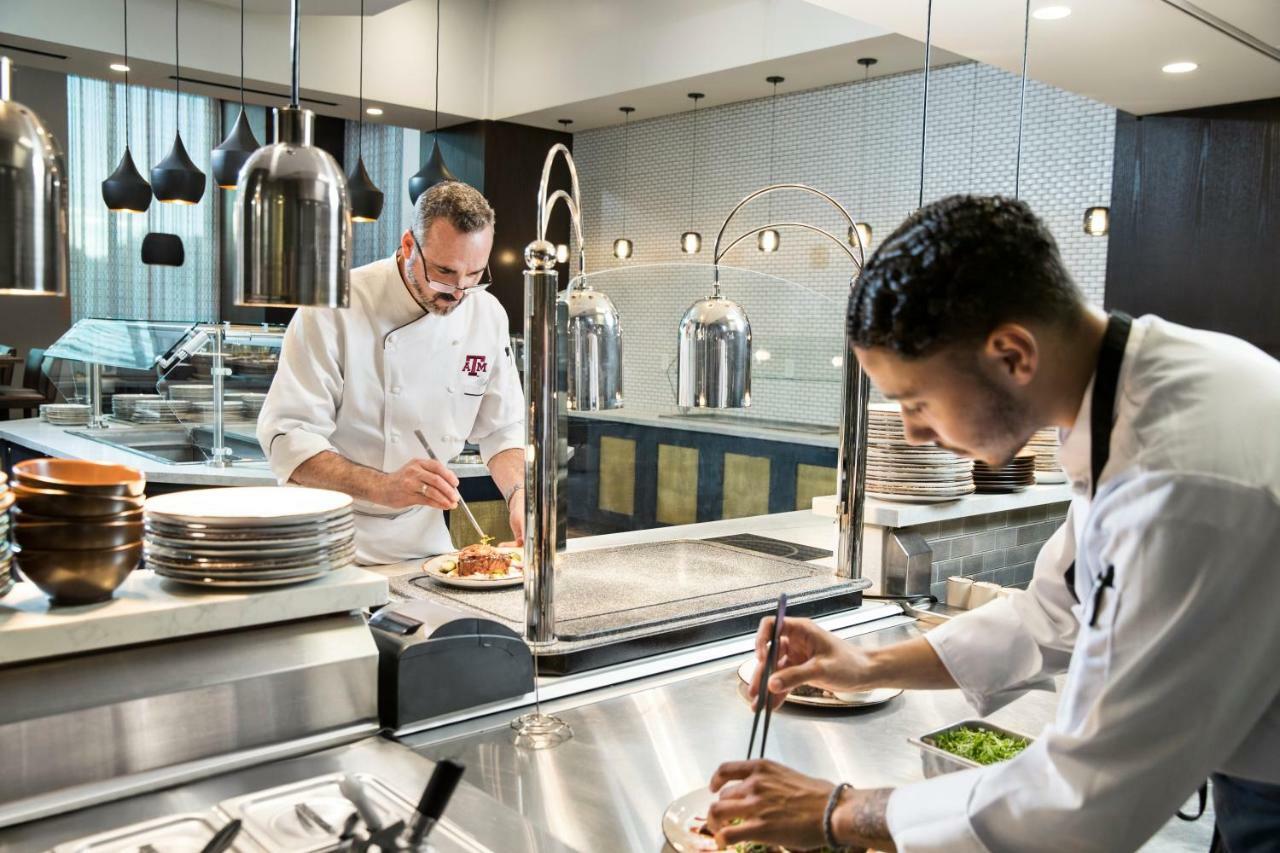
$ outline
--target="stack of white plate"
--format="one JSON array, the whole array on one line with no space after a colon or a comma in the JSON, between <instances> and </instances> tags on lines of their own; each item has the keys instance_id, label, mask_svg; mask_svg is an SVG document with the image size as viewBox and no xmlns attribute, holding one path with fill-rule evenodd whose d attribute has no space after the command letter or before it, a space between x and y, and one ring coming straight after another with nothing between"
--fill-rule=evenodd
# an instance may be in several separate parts
<instances>
[{"instance_id":1,"label":"stack of white plate","mask_svg":"<svg viewBox=\"0 0 1280 853\"><path fill-rule=\"evenodd\" d=\"M64 426L79 426L88 425L91 409L87 404L67 404L45 404L40 407L43 418L50 424Z\"/></svg>"},{"instance_id":2,"label":"stack of white plate","mask_svg":"<svg viewBox=\"0 0 1280 853\"><path fill-rule=\"evenodd\" d=\"M209 384L183 384L181 385L171 385L168 390L169 396L173 401L202 402L213 401L213 386Z\"/></svg>"},{"instance_id":3,"label":"stack of white plate","mask_svg":"<svg viewBox=\"0 0 1280 853\"><path fill-rule=\"evenodd\" d=\"M119 419L132 420L136 402L140 400L162 400L161 396L157 394L114 394L112 398L112 415Z\"/></svg>"},{"instance_id":4,"label":"stack of white plate","mask_svg":"<svg viewBox=\"0 0 1280 853\"><path fill-rule=\"evenodd\" d=\"M192 423L205 424L213 423L215 402L211 401L193 402L191 413L187 420ZM244 420L244 406L242 400L224 399L224 420Z\"/></svg>"},{"instance_id":5,"label":"stack of white plate","mask_svg":"<svg viewBox=\"0 0 1280 853\"><path fill-rule=\"evenodd\" d=\"M177 423L189 416L191 409L191 402L147 398L134 401L132 407L132 420L138 423Z\"/></svg>"},{"instance_id":6,"label":"stack of white plate","mask_svg":"<svg viewBox=\"0 0 1280 853\"><path fill-rule=\"evenodd\" d=\"M874 404L869 407L866 490L869 497L908 503L937 503L953 500L973 493L972 462L937 446L911 446L906 442L900 407L895 404Z\"/></svg>"},{"instance_id":7,"label":"stack of white plate","mask_svg":"<svg viewBox=\"0 0 1280 853\"><path fill-rule=\"evenodd\" d=\"M156 496L145 505L145 557L148 565L159 575L181 582L216 587L251 587L290 584L311 580L353 564L355 555L352 501L348 495L328 490L288 487L244 487L188 491Z\"/></svg>"},{"instance_id":8,"label":"stack of white plate","mask_svg":"<svg viewBox=\"0 0 1280 853\"><path fill-rule=\"evenodd\" d=\"M242 401L244 405L245 415L248 419L256 420L260 414L266 399L267 394L261 393L244 392L241 396Z\"/></svg>"},{"instance_id":9,"label":"stack of white plate","mask_svg":"<svg viewBox=\"0 0 1280 853\"><path fill-rule=\"evenodd\" d=\"M15 582L12 573L12 555L9 511L15 500L13 493L9 490L6 479L0 474L0 597L4 596L13 586Z\"/></svg>"},{"instance_id":10,"label":"stack of white plate","mask_svg":"<svg viewBox=\"0 0 1280 853\"><path fill-rule=\"evenodd\" d=\"M1031 451L1023 450L1002 468L992 468L979 461L975 463L973 477L977 491L983 493L1004 493L1021 491L1036 482L1035 472L1036 456Z\"/></svg>"},{"instance_id":11,"label":"stack of white plate","mask_svg":"<svg viewBox=\"0 0 1280 853\"><path fill-rule=\"evenodd\" d=\"M1023 450L1036 453L1035 470L1035 478L1037 483L1065 483L1068 479L1062 468L1059 456L1060 447L1059 432L1056 427L1049 427L1036 432Z\"/></svg>"}]
</instances>

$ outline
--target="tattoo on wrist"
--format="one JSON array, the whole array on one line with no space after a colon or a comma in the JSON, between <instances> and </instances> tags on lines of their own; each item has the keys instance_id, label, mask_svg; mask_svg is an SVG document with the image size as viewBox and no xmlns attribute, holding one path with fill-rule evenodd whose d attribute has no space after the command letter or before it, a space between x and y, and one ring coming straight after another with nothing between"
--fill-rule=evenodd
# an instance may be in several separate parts
<instances>
[{"instance_id":1,"label":"tattoo on wrist","mask_svg":"<svg viewBox=\"0 0 1280 853\"><path fill-rule=\"evenodd\" d=\"M860 791L860 796L854 798L850 830L853 836L862 841L888 840L890 836L887 821L887 804L894 789L888 788Z\"/></svg>"}]
</instances>

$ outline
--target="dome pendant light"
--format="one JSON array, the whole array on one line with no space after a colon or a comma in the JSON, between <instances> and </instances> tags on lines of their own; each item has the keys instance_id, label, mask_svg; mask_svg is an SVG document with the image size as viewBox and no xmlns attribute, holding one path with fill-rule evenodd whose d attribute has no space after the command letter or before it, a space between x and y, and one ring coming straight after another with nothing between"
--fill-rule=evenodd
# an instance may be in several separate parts
<instances>
[{"instance_id":1,"label":"dome pendant light","mask_svg":"<svg viewBox=\"0 0 1280 853\"><path fill-rule=\"evenodd\" d=\"M347 176L347 180L351 210L351 217L354 222L372 222L377 220L381 214L384 202L384 195L373 182L367 172L362 156L363 146L363 35L365 14L364 9L364 0L360 4L359 96L358 157L355 165Z\"/></svg>"},{"instance_id":2,"label":"dome pendant light","mask_svg":"<svg viewBox=\"0 0 1280 853\"><path fill-rule=\"evenodd\" d=\"M629 115L635 111L634 107L624 106L619 108L624 115L624 174L623 187L625 195L629 181ZM614 240L613 253L615 257L621 260L629 259L634 254L634 245L632 240L624 236ZM622 231L625 236L626 230L626 205L624 199L622 215Z\"/></svg>"},{"instance_id":3,"label":"dome pendant light","mask_svg":"<svg viewBox=\"0 0 1280 853\"><path fill-rule=\"evenodd\" d=\"M179 10L180 0L175 0L175 140L169 154L151 170L151 181L155 197L158 201L167 203L196 204L200 201L205 191L206 177L196 166L187 153L178 128L180 124L180 68L178 44L179 40Z\"/></svg>"},{"instance_id":4,"label":"dome pendant light","mask_svg":"<svg viewBox=\"0 0 1280 853\"><path fill-rule=\"evenodd\" d=\"M290 105L275 109L275 142L256 151L241 169L234 209L234 241L237 257L236 304L258 306L303 306L346 308L350 305L349 277L351 228L346 179L334 158L314 144L314 113L299 107L300 42L299 37L300 0L290 0L290 26L292 72Z\"/></svg>"},{"instance_id":5,"label":"dome pendant light","mask_svg":"<svg viewBox=\"0 0 1280 853\"><path fill-rule=\"evenodd\" d=\"M409 179L409 191L412 202L416 204L420 195L432 186L441 182L458 180L455 174L450 171L445 162L439 146L438 138L439 126L439 80L441 24L440 11L440 0L436 1L435 93L433 143L432 150L426 162L418 172Z\"/></svg>"},{"instance_id":6,"label":"dome pendant light","mask_svg":"<svg viewBox=\"0 0 1280 853\"><path fill-rule=\"evenodd\" d=\"M690 168L691 175L690 184L690 201L689 206L690 228L681 235L681 251L686 254L696 254L700 251L702 242L701 235L693 228L694 208L694 198L696 183L696 172L698 145L697 126L697 109L698 101L706 96L702 93L693 92L688 94L689 98L693 100L693 111L692 152Z\"/></svg>"},{"instance_id":7,"label":"dome pendant light","mask_svg":"<svg viewBox=\"0 0 1280 853\"><path fill-rule=\"evenodd\" d=\"M69 267L68 210L68 172L58 143L37 114L25 106L10 99L10 58L0 55L0 294L66 296Z\"/></svg>"},{"instance_id":8,"label":"dome pendant light","mask_svg":"<svg viewBox=\"0 0 1280 853\"><path fill-rule=\"evenodd\" d=\"M774 184L775 158L776 106L777 86L786 79L781 76L773 75L766 78L766 82L772 84L773 90L771 98L770 168L769 186ZM768 254L775 253L780 247L780 233L775 229L769 228L759 232L757 236L757 247L760 252ZM772 222L772 196L769 200L767 221Z\"/></svg>"},{"instance_id":9,"label":"dome pendant light","mask_svg":"<svg viewBox=\"0 0 1280 853\"><path fill-rule=\"evenodd\" d=\"M212 150L211 157L211 168L216 185L223 189L235 189L240 170L252 154L261 146L252 131L245 110L244 87L244 19L245 13L244 0L241 0L240 21L240 85L241 107L238 117L230 133L222 143Z\"/></svg>"},{"instance_id":10,"label":"dome pendant light","mask_svg":"<svg viewBox=\"0 0 1280 853\"><path fill-rule=\"evenodd\" d=\"M127 37L128 29L127 0L123 0L124 10L124 82L126 147L116 169L101 185L102 197L108 209L114 212L142 213L148 209L152 200L151 187L138 171L132 157L129 144L130 118L128 67L128 48Z\"/></svg>"}]
</instances>

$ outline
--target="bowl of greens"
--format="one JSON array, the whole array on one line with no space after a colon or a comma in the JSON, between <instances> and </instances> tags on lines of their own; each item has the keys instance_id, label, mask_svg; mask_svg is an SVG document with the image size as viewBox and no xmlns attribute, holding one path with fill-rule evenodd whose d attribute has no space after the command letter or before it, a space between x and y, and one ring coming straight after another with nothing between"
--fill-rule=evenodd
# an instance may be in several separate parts
<instances>
[{"instance_id":1,"label":"bowl of greens","mask_svg":"<svg viewBox=\"0 0 1280 853\"><path fill-rule=\"evenodd\" d=\"M965 720L909 740L921 750L924 775L930 777L965 769L985 766L1011 759L1024 750L1033 741L1030 737L981 720Z\"/></svg>"}]
</instances>

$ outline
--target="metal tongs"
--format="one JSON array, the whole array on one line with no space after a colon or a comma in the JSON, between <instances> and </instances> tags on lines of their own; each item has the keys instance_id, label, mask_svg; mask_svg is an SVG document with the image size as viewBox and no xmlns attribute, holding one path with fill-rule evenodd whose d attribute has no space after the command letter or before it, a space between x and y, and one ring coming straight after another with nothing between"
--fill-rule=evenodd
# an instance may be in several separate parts
<instances>
[{"instance_id":1,"label":"metal tongs","mask_svg":"<svg viewBox=\"0 0 1280 853\"><path fill-rule=\"evenodd\" d=\"M785 615L787 598L785 592L779 595L777 611L771 639L766 654L766 658L755 709L747 756L747 760L751 760L762 710L764 714L764 724L760 744L759 756L763 760L772 712L771 694L768 688L768 682L776 666L780 645L781 633Z\"/></svg>"},{"instance_id":2,"label":"metal tongs","mask_svg":"<svg viewBox=\"0 0 1280 853\"><path fill-rule=\"evenodd\" d=\"M357 813L347 820L342 833L339 850L345 853L364 853L375 849L387 853L425 850L425 839L439 821L464 772L464 766L449 760L441 760L437 764L418 802L415 813L407 824L402 820L384 826L380 814L370 799L362 783L353 776L346 776L339 784L342 793L356 808ZM363 838L357 833L358 825L362 820L368 832Z\"/></svg>"}]
</instances>

